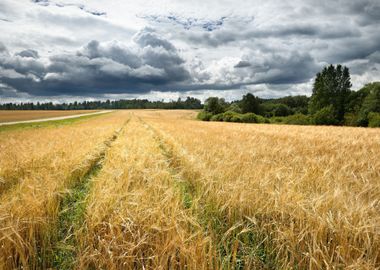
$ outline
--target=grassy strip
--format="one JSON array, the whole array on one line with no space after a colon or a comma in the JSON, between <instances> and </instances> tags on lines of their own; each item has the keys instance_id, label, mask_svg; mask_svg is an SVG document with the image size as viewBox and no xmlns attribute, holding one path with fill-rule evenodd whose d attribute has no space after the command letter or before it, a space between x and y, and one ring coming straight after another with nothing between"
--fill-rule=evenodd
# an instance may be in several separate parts
<instances>
[{"instance_id":1,"label":"grassy strip","mask_svg":"<svg viewBox=\"0 0 380 270\"><path fill-rule=\"evenodd\" d=\"M184 208L191 209L198 222L204 229L205 233L213 239L215 249L215 255L213 259L212 265L217 265L219 269L276 269L275 257L268 250L263 243L263 236L256 231L252 222L241 217L236 209L231 219L231 209L220 209L196 182L200 176L197 172L184 172L181 164L183 163L170 146L166 144L158 132L148 124L144 122L147 128L152 130L163 154L167 158L175 184L182 197Z\"/></svg>"},{"instance_id":2,"label":"grassy strip","mask_svg":"<svg viewBox=\"0 0 380 270\"><path fill-rule=\"evenodd\" d=\"M76 261L77 248L78 244L76 237L83 227L85 213L87 204L86 199L92 184L91 179L98 174L102 167L102 162L104 159L107 149L111 147L112 142L115 141L122 130L128 122L128 121L124 124L123 128L118 131L108 140L104 142L105 148L92 162L90 167L85 175L75 182L69 193L62 199L60 206L58 220L58 226L56 244L55 248L52 252L53 266L56 269L73 269Z\"/></svg>"},{"instance_id":3,"label":"grassy strip","mask_svg":"<svg viewBox=\"0 0 380 270\"><path fill-rule=\"evenodd\" d=\"M102 167L101 162L102 158L100 158L81 180L73 187L68 195L63 198L60 207L58 222L57 244L53 253L53 267L56 269L73 269L75 263L77 242L76 239L76 232L79 231L82 226L86 207L85 199L90 189L91 183L90 179L96 176Z\"/></svg>"},{"instance_id":4,"label":"grassy strip","mask_svg":"<svg viewBox=\"0 0 380 270\"><path fill-rule=\"evenodd\" d=\"M57 120L49 120L45 121L41 120L41 122L27 123L23 123L8 125L1 125L0 128L0 132L12 131L17 130L21 130L38 128L55 127L59 127L59 126L72 124L78 122L80 122L96 117L107 115L113 112L107 112L107 113L82 116L72 118Z\"/></svg>"}]
</instances>

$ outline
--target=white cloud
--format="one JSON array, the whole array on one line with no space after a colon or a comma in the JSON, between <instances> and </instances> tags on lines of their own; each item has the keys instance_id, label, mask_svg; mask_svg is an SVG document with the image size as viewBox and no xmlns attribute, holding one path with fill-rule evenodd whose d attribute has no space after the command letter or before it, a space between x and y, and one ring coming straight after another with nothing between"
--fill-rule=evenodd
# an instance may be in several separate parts
<instances>
[{"instance_id":1,"label":"white cloud","mask_svg":"<svg viewBox=\"0 0 380 270\"><path fill-rule=\"evenodd\" d=\"M268 1L198 0L189 1L169 0L143 0L139 1L109 0L2 0L0 4L0 30L2 34L0 42L0 96L3 100L9 96L14 98L27 88L20 83L10 85L10 79L24 78L27 85L31 82L40 83L37 88L44 91L30 90L23 98L64 98L101 98L106 95L123 95L156 99L190 95L202 98L207 95L216 95L232 99L250 91L264 97L311 93L311 82L316 72L327 64L345 64L351 69L354 90L370 81L379 80L380 45L379 18L380 3L375 0L341 0L333 2L326 0L316 2L311 0L281 1L272 0ZM71 85L63 85L71 79L78 88L72 93ZM55 84L42 85L46 81L62 82L61 88Z\"/></svg>"}]
</instances>

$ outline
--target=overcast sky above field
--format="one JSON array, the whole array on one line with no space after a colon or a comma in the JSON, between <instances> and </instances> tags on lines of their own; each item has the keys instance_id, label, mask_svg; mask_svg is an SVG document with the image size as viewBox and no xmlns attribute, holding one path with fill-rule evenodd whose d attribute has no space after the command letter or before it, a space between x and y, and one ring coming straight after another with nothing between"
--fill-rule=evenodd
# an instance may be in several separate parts
<instances>
[{"instance_id":1,"label":"overcast sky above field","mask_svg":"<svg viewBox=\"0 0 380 270\"><path fill-rule=\"evenodd\" d=\"M141 0L137 1L109 0L0 0L0 102L35 100L44 101L64 101L89 99L124 98L174 99L188 95L200 98L215 95L231 99L240 98L242 94L250 92L262 97L274 97L298 94L310 94L314 76L324 65L341 63L350 67L354 90L368 82L380 80L380 0L370 0L315 1L309 0L276 1L198 0L187 1L173 0Z\"/></svg>"}]
</instances>

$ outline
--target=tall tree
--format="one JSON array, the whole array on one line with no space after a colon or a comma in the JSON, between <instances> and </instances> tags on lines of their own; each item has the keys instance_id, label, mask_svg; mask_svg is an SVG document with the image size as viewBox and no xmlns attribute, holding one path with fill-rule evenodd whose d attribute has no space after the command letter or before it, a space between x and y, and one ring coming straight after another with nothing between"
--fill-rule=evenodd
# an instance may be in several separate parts
<instances>
[{"instance_id":1,"label":"tall tree","mask_svg":"<svg viewBox=\"0 0 380 270\"><path fill-rule=\"evenodd\" d=\"M326 107L331 105L334 113L334 117L340 122L344 121L344 116L348 100L348 96L350 95L350 89L352 85L350 80L350 76L349 69L340 65L335 66L331 65L324 68L321 72L316 75L316 77L313 88L313 93L310 100L309 105L309 111L313 114Z\"/></svg>"},{"instance_id":2,"label":"tall tree","mask_svg":"<svg viewBox=\"0 0 380 270\"><path fill-rule=\"evenodd\" d=\"M224 99L222 98L214 97L210 97L205 101L205 105L204 107L205 111L209 112L213 114L217 114L222 113L225 111L227 105Z\"/></svg>"},{"instance_id":3,"label":"tall tree","mask_svg":"<svg viewBox=\"0 0 380 270\"><path fill-rule=\"evenodd\" d=\"M260 104L259 99L252 94L251 93L247 93L249 94L244 95L240 103L240 106L243 113L247 113L251 112L252 113L259 114L260 110Z\"/></svg>"},{"instance_id":4,"label":"tall tree","mask_svg":"<svg viewBox=\"0 0 380 270\"><path fill-rule=\"evenodd\" d=\"M362 104L361 108L359 112L358 123L361 126L367 126L368 124L368 117L369 113L373 112L380 113L380 82L376 82L374 83L368 84L364 87L369 90L368 94L365 98Z\"/></svg>"}]
</instances>

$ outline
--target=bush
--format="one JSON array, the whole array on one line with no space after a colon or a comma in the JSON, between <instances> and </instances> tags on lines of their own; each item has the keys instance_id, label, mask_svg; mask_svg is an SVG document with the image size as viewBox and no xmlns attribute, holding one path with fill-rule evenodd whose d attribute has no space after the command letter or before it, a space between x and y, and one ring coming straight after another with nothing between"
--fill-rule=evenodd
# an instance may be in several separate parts
<instances>
[{"instance_id":1,"label":"bush","mask_svg":"<svg viewBox=\"0 0 380 270\"><path fill-rule=\"evenodd\" d=\"M231 117L229 122L242 122L241 115L242 114L236 114Z\"/></svg>"},{"instance_id":2,"label":"bush","mask_svg":"<svg viewBox=\"0 0 380 270\"><path fill-rule=\"evenodd\" d=\"M314 124L319 125L334 125L338 124L338 122L336 118L336 114L333 106L331 105L329 105L316 112L313 116L313 120Z\"/></svg>"},{"instance_id":3,"label":"bush","mask_svg":"<svg viewBox=\"0 0 380 270\"><path fill-rule=\"evenodd\" d=\"M231 111L226 111L228 112L223 113L223 121L226 122L242 122L242 115L238 113Z\"/></svg>"},{"instance_id":4,"label":"bush","mask_svg":"<svg viewBox=\"0 0 380 270\"><path fill-rule=\"evenodd\" d=\"M258 123L258 115L257 115L253 113L246 113L241 116L241 118L242 122L247 123Z\"/></svg>"},{"instance_id":5,"label":"bush","mask_svg":"<svg viewBox=\"0 0 380 270\"><path fill-rule=\"evenodd\" d=\"M286 124L297 125L310 125L311 123L311 121L310 116L309 116L302 114L298 113L300 114L296 114L285 117L280 118L276 118L275 121L280 122L282 122Z\"/></svg>"},{"instance_id":6,"label":"bush","mask_svg":"<svg viewBox=\"0 0 380 270\"><path fill-rule=\"evenodd\" d=\"M230 111L241 114L242 112L242 111L238 104L236 103L231 104L228 108L228 111Z\"/></svg>"},{"instance_id":7,"label":"bush","mask_svg":"<svg viewBox=\"0 0 380 270\"><path fill-rule=\"evenodd\" d=\"M273 112L275 116L287 116L292 114L293 113L292 111L287 105L283 104L278 104L275 108Z\"/></svg>"},{"instance_id":8,"label":"bush","mask_svg":"<svg viewBox=\"0 0 380 270\"><path fill-rule=\"evenodd\" d=\"M213 116L212 113L206 112L207 111L202 111L198 113L197 118L198 119L204 121L210 121L210 120L212 117Z\"/></svg>"},{"instance_id":9,"label":"bush","mask_svg":"<svg viewBox=\"0 0 380 270\"><path fill-rule=\"evenodd\" d=\"M233 122L231 121L237 113L230 111L226 111L228 112L223 113L223 121L226 122Z\"/></svg>"},{"instance_id":10,"label":"bush","mask_svg":"<svg viewBox=\"0 0 380 270\"><path fill-rule=\"evenodd\" d=\"M255 113L248 113L241 115L241 122L248 123L270 123L270 121L266 118L262 116L254 114Z\"/></svg>"},{"instance_id":11,"label":"bush","mask_svg":"<svg viewBox=\"0 0 380 270\"><path fill-rule=\"evenodd\" d=\"M257 123L270 123L269 119L266 118L260 115L257 115Z\"/></svg>"},{"instance_id":12,"label":"bush","mask_svg":"<svg viewBox=\"0 0 380 270\"><path fill-rule=\"evenodd\" d=\"M352 113L346 113L344 117L344 125L349 126L357 126L358 124L358 116L356 114Z\"/></svg>"},{"instance_id":13,"label":"bush","mask_svg":"<svg viewBox=\"0 0 380 270\"><path fill-rule=\"evenodd\" d=\"M368 114L368 126L371 127L380 127L380 113L376 113L372 112Z\"/></svg>"},{"instance_id":14,"label":"bush","mask_svg":"<svg viewBox=\"0 0 380 270\"><path fill-rule=\"evenodd\" d=\"M211 121L223 121L223 113L218 114L214 115L213 115L210 120Z\"/></svg>"},{"instance_id":15,"label":"bush","mask_svg":"<svg viewBox=\"0 0 380 270\"><path fill-rule=\"evenodd\" d=\"M270 119L271 123L283 123L286 117L273 117L271 118Z\"/></svg>"}]
</instances>

